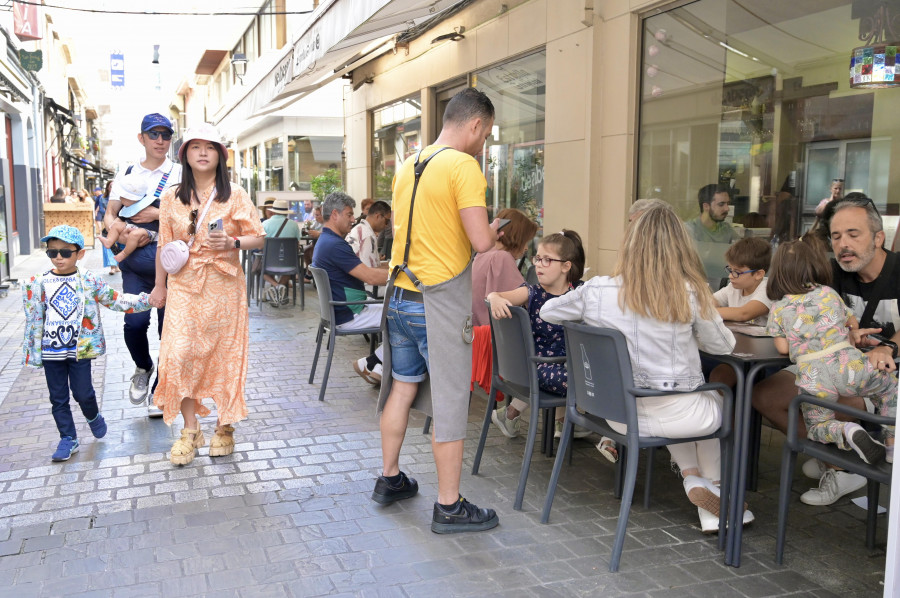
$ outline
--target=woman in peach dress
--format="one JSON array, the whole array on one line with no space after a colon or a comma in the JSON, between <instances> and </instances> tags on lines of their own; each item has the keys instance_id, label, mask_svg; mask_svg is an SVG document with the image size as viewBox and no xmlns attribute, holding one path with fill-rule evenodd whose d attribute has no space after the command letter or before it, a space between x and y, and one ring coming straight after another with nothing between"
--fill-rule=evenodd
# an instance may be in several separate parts
<instances>
[{"instance_id":1,"label":"woman in peach dress","mask_svg":"<svg viewBox=\"0 0 900 598\"><path fill-rule=\"evenodd\" d=\"M155 286L151 294L151 304L167 307L159 357L159 383L154 396L155 405L162 410L165 422L170 426L180 412L185 420L181 436L172 446L170 460L175 466L188 464L205 441L198 419L211 413L203 401L211 398L217 407L218 420L210 446L210 456L230 455L234 450L233 424L247 417L244 390L247 368L249 330L245 280L239 259L239 251L262 248L265 236L256 209L243 189L229 183L226 165L226 151L212 125L204 124L187 132L178 155L183 166L182 183L162 194L160 210L159 248L174 240L188 241L195 234L187 262L179 272L170 275L162 268L158 253ZM205 205L215 193L205 218L200 221ZM210 224L220 220L222 230L210 231Z\"/></svg>"}]
</instances>

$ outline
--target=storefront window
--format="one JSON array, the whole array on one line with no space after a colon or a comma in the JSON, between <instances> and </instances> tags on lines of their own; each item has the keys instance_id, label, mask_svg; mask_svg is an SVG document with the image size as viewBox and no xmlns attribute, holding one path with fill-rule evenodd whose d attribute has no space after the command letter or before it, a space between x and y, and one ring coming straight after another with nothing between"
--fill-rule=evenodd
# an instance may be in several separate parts
<instances>
[{"instance_id":1,"label":"storefront window","mask_svg":"<svg viewBox=\"0 0 900 598\"><path fill-rule=\"evenodd\" d=\"M265 160L265 176L261 186L262 190L277 191L283 190L283 176L284 170L283 145L280 139L273 139L265 142L264 146Z\"/></svg>"},{"instance_id":2,"label":"storefront window","mask_svg":"<svg viewBox=\"0 0 900 598\"><path fill-rule=\"evenodd\" d=\"M309 191L311 179L329 169L335 169L340 170L342 162L341 155L343 142L341 137L309 137L289 136L288 141L288 151L290 186L288 190L295 191Z\"/></svg>"},{"instance_id":3,"label":"storefront window","mask_svg":"<svg viewBox=\"0 0 900 598\"><path fill-rule=\"evenodd\" d=\"M824 3L762 3L752 5L734 0L702 0L644 19L638 180L638 198L656 197L671 203L689 226L706 225L707 234L697 227L697 243L712 285L722 278L727 237L763 236L774 244L797 238L816 223L816 207L827 196L833 179L844 179L844 192L859 191L872 198L885 220L889 249L895 236L900 205L893 165L900 157L896 104L898 92L892 89L851 89L848 81L852 48L865 45L863 32L872 22L863 3L841 0ZM697 193L706 185L719 185L729 196L731 210L723 222L699 221L701 208Z\"/></svg>"},{"instance_id":4,"label":"storefront window","mask_svg":"<svg viewBox=\"0 0 900 598\"><path fill-rule=\"evenodd\" d=\"M520 209L541 225L543 220L544 141L546 66L546 53L542 51L476 73L473 78L475 87L489 96L495 108L495 118L492 136L488 139L483 156L479 156L488 184L487 205L492 214L508 207Z\"/></svg>"},{"instance_id":5,"label":"storefront window","mask_svg":"<svg viewBox=\"0 0 900 598\"><path fill-rule=\"evenodd\" d=\"M403 161L421 149L421 106L418 98L409 98L374 111L373 116L372 168L373 176L373 195L376 200L391 201L391 187L394 174Z\"/></svg>"}]
</instances>

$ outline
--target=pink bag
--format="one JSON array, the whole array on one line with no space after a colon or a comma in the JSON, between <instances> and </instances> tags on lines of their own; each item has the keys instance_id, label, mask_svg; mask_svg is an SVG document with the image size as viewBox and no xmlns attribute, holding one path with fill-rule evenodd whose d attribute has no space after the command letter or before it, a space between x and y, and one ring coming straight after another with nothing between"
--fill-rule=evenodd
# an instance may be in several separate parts
<instances>
[{"instance_id":1,"label":"pink bag","mask_svg":"<svg viewBox=\"0 0 900 598\"><path fill-rule=\"evenodd\" d=\"M187 262L189 257L189 251L194 241L195 235L191 235L189 241L175 240L168 243L159 250L160 262L165 271L169 274L175 274L179 272ZM210 207L215 197L215 189L214 187L204 208L195 225L195 231L198 230Z\"/></svg>"}]
</instances>

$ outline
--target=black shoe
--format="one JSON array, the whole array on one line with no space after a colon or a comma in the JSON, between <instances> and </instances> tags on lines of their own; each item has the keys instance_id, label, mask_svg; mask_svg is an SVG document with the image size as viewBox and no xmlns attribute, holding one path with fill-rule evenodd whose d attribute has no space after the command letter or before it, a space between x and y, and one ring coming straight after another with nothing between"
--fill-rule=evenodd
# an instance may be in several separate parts
<instances>
[{"instance_id":1,"label":"black shoe","mask_svg":"<svg viewBox=\"0 0 900 598\"><path fill-rule=\"evenodd\" d=\"M457 533L489 530L499 525L499 518L493 509L480 508L460 497L453 511L446 511L438 502L434 504L433 518L431 529L434 533L444 534L449 533Z\"/></svg>"},{"instance_id":2,"label":"black shoe","mask_svg":"<svg viewBox=\"0 0 900 598\"><path fill-rule=\"evenodd\" d=\"M383 475L378 477L371 498L376 502L382 504L390 504L396 501L413 497L418 493L418 485L416 480L408 477L401 470L399 484L392 486Z\"/></svg>"}]
</instances>

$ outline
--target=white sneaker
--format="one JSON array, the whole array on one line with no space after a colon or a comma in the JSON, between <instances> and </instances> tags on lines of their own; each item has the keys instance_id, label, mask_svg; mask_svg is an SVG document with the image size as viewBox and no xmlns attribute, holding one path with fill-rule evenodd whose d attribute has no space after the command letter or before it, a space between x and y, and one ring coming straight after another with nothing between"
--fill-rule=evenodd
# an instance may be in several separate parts
<instances>
[{"instance_id":1,"label":"white sneaker","mask_svg":"<svg viewBox=\"0 0 900 598\"><path fill-rule=\"evenodd\" d=\"M813 458L806 461L802 464L802 473L807 477L813 479L820 480L827 468L823 462L815 458Z\"/></svg>"},{"instance_id":2,"label":"white sneaker","mask_svg":"<svg viewBox=\"0 0 900 598\"><path fill-rule=\"evenodd\" d=\"M134 405L141 405L146 399L149 387L149 380L155 370L155 366L151 366L150 370L145 370L141 368L136 368L135 372L131 378L131 384L129 390L129 396L130 402Z\"/></svg>"},{"instance_id":3,"label":"white sneaker","mask_svg":"<svg viewBox=\"0 0 900 598\"><path fill-rule=\"evenodd\" d=\"M272 306L277 307L280 305L280 301L278 295L277 287L269 285L265 291L265 295L267 300Z\"/></svg>"},{"instance_id":4,"label":"white sneaker","mask_svg":"<svg viewBox=\"0 0 900 598\"><path fill-rule=\"evenodd\" d=\"M381 383L383 371L383 367L381 363L376 364L371 370L368 369L367 362L367 358L363 357L352 363L355 372L372 385L376 385Z\"/></svg>"},{"instance_id":5,"label":"white sneaker","mask_svg":"<svg viewBox=\"0 0 900 598\"><path fill-rule=\"evenodd\" d=\"M573 438L578 439L583 438L589 436L592 432L582 427L576 425L574 428ZM554 438L558 439L561 438L564 422L556 419L554 429Z\"/></svg>"},{"instance_id":6,"label":"white sneaker","mask_svg":"<svg viewBox=\"0 0 900 598\"><path fill-rule=\"evenodd\" d=\"M147 405L147 414L148 418L160 418L164 415L162 410L155 406L153 401L154 393L152 392L148 394Z\"/></svg>"},{"instance_id":7,"label":"white sneaker","mask_svg":"<svg viewBox=\"0 0 900 598\"><path fill-rule=\"evenodd\" d=\"M717 518L720 510L720 497L719 488L709 480L700 476L690 475L684 476L683 485L689 499L693 504L704 510L708 511Z\"/></svg>"},{"instance_id":8,"label":"white sneaker","mask_svg":"<svg viewBox=\"0 0 900 598\"><path fill-rule=\"evenodd\" d=\"M702 533L707 534L713 534L718 533L719 525L719 519L717 516L702 508L698 507L698 514ZM753 513L749 510L744 510L742 521L743 526L747 526L755 520Z\"/></svg>"},{"instance_id":9,"label":"white sneaker","mask_svg":"<svg viewBox=\"0 0 900 598\"><path fill-rule=\"evenodd\" d=\"M818 488L811 489L801 495L800 500L805 504L815 506L824 506L831 505L843 496L856 491L866 486L867 482L866 478L860 475L828 468L821 477Z\"/></svg>"},{"instance_id":10,"label":"white sneaker","mask_svg":"<svg viewBox=\"0 0 900 598\"><path fill-rule=\"evenodd\" d=\"M511 420L506 417L506 408L501 407L493 411L491 415L492 421L507 438L514 438L518 436L521 422L521 414L513 419Z\"/></svg>"}]
</instances>

